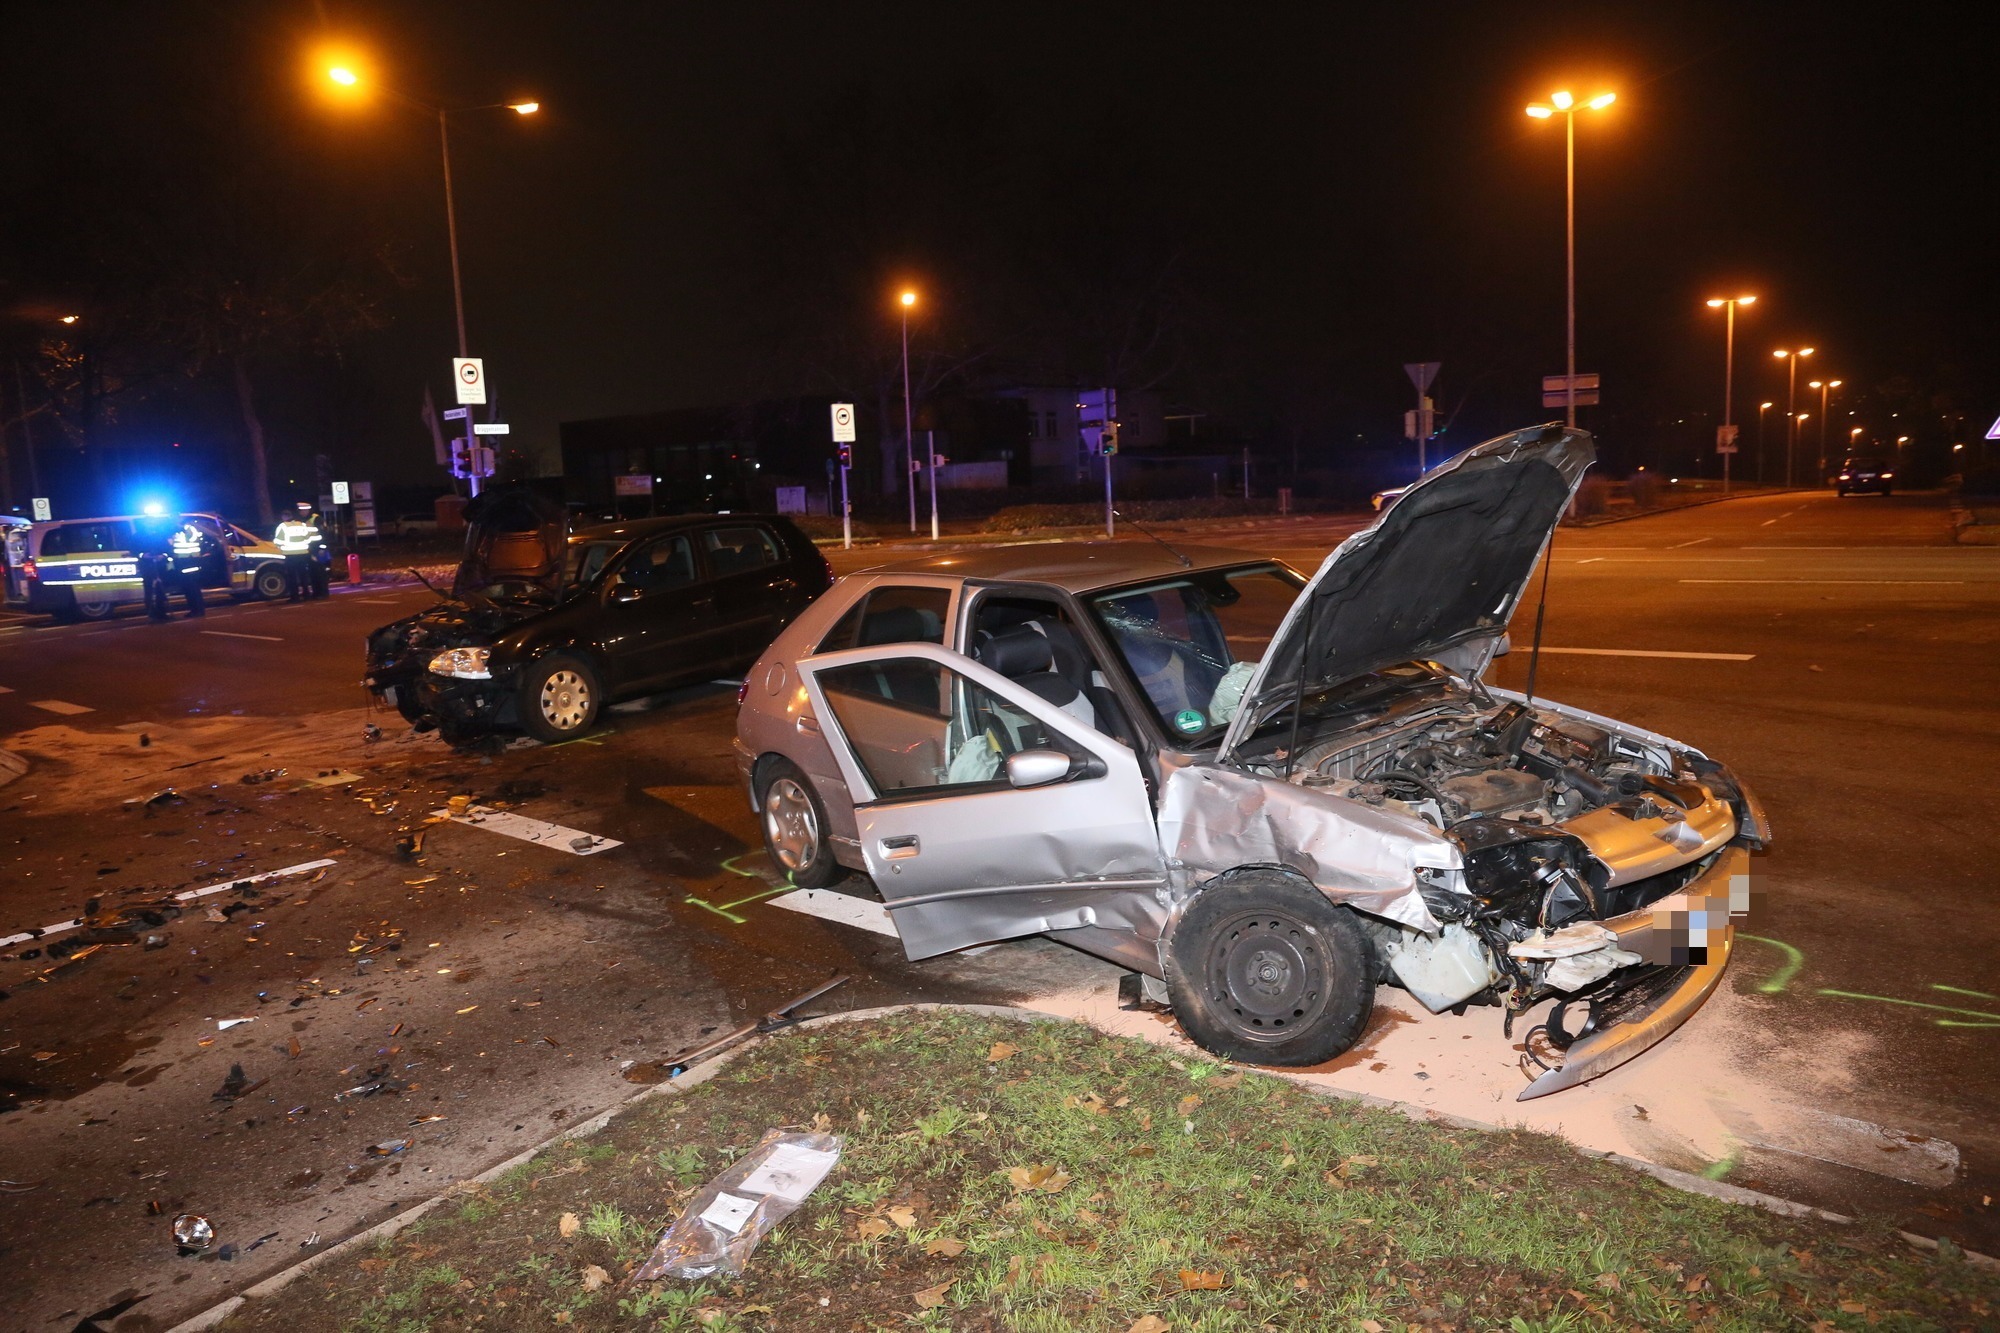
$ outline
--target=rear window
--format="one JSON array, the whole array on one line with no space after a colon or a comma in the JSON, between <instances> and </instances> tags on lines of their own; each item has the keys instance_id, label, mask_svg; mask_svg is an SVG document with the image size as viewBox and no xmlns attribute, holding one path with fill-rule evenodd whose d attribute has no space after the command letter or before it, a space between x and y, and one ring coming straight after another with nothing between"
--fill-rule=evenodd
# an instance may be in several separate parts
<instances>
[{"instance_id":1,"label":"rear window","mask_svg":"<svg viewBox=\"0 0 2000 1333\"><path fill-rule=\"evenodd\" d=\"M889 643L917 642L943 645L950 596L949 589L890 585L876 588L846 613L822 641L817 650L822 653Z\"/></svg>"},{"instance_id":2,"label":"rear window","mask_svg":"<svg viewBox=\"0 0 2000 1333\"><path fill-rule=\"evenodd\" d=\"M708 530L701 535L711 572L718 576L741 572L779 563L783 560L783 553L773 535L760 527L744 526Z\"/></svg>"}]
</instances>

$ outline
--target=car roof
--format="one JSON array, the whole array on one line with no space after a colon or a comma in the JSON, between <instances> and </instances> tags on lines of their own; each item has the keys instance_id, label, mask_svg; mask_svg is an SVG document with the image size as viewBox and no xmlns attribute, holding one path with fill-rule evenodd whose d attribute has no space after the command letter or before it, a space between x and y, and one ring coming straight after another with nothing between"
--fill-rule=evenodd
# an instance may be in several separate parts
<instances>
[{"instance_id":1,"label":"car roof","mask_svg":"<svg viewBox=\"0 0 2000 1333\"><path fill-rule=\"evenodd\" d=\"M744 512L724 514L702 513L642 518L588 526L572 530L568 538L571 544L587 541L619 540L626 541L682 530L698 525L733 520L753 520L766 523L778 521L777 516L761 513Z\"/></svg>"},{"instance_id":2,"label":"car roof","mask_svg":"<svg viewBox=\"0 0 2000 1333\"><path fill-rule=\"evenodd\" d=\"M1177 546L1172 553L1155 542L1099 542L1010 543L876 566L869 573L921 573L995 582L1016 581L1042 583L1080 594L1151 579L1170 578L1192 572L1251 564L1281 563L1269 557L1236 549L1195 545Z\"/></svg>"}]
</instances>

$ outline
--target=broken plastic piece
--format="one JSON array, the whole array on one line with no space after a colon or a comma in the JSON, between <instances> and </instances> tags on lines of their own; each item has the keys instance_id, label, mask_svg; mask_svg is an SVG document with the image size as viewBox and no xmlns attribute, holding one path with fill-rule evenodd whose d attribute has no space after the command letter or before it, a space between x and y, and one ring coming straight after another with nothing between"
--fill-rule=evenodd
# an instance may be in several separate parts
<instances>
[{"instance_id":1,"label":"broken plastic piece","mask_svg":"<svg viewBox=\"0 0 2000 1333\"><path fill-rule=\"evenodd\" d=\"M216 1020L218 1030L226 1031L236 1026L256 1021L256 1016L240 1017Z\"/></svg>"},{"instance_id":2,"label":"broken plastic piece","mask_svg":"<svg viewBox=\"0 0 2000 1333\"><path fill-rule=\"evenodd\" d=\"M166 787L145 800L144 805L149 807L174 802L179 802L185 799L172 787Z\"/></svg>"},{"instance_id":3,"label":"broken plastic piece","mask_svg":"<svg viewBox=\"0 0 2000 1333\"><path fill-rule=\"evenodd\" d=\"M703 1186L664 1233L650 1257L634 1275L634 1281L651 1281L664 1275L695 1280L715 1273L740 1274L761 1239L796 1209L838 1163L842 1139L832 1134L782 1132L775 1129L767 1132L758 1146Z\"/></svg>"},{"instance_id":4,"label":"broken plastic piece","mask_svg":"<svg viewBox=\"0 0 2000 1333\"><path fill-rule=\"evenodd\" d=\"M413 1146L414 1139L405 1138L388 1140L371 1145L366 1149L368 1156L383 1157L396 1155Z\"/></svg>"},{"instance_id":5,"label":"broken plastic piece","mask_svg":"<svg viewBox=\"0 0 2000 1333\"><path fill-rule=\"evenodd\" d=\"M172 1230L180 1254L185 1255L195 1254L207 1249L214 1242L215 1230L206 1217L184 1212L173 1219Z\"/></svg>"}]
</instances>

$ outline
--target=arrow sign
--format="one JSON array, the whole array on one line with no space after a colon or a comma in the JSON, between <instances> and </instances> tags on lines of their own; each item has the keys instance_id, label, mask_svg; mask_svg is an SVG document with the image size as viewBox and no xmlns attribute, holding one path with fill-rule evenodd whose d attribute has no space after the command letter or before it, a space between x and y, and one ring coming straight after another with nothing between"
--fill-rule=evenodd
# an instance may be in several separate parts
<instances>
[{"instance_id":1,"label":"arrow sign","mask_svg":"<svg viewBox=\"0 0 2000 1333\"><path fill-rule=\"evenodd\" d=\"M1426 394L1442 365L1434 361L1425 363L1405 363L1404 368L1419 395Z\"/></svg>"}]
</instances>

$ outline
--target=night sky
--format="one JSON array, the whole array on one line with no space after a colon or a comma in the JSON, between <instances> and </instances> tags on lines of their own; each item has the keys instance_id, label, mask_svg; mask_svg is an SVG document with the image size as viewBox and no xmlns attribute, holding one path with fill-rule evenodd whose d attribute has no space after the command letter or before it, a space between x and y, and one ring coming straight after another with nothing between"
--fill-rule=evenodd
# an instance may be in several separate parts
<instances>
[{"instance_id":1,"label":"night sky","mask_svg":"<svg viewBox=\"0 0 2000 1333\"><path fill-rule=\"evenodd\" d=\"M1149 385L1261 450L1320 458L1395 435L1411 396L1401 362L1443 361L1440 404L1458 446L1543 417L1537 379L1562 370L1562 126L1522 114L1556 88L1617 92L1615 107L1578 118L1579 369L1603 373L1607 406L1586 416L1612 457L1680 467L1712 433L1722 396L1722 320L1703 297L1757 293L1739 320L1737 416L1750 434L1759 400L1783 397L1775 346L1816 344L1811 373L1843 377L1867 430L1895 434L1890 406L1923 404L1940 447L1959 413L1975 440L2000 410L1995 61L1951 9L1764 6L1052 6L321 3L17 3L0 19L0 349L20 360L60 309L89 309L134 369L115 422L100 426L134 457L174 436L214 488L239 431L225 375L143 345L171 322L173 284L246 267L264 275L339 272L369 294L372 328L253 361L281 486L326 451L343 474L416 481L436 476L418 410L424 384L445 401L454 339L435 124L388 101L329 98L317 52L338 49L382 83L447 106L540 98L539 116L483 111L452 120L468 325L519 441L552 454L558 421L792 393L868 399L895 361L897 285L925 293L911 336L917 356L1003 378Z\"/></svg>"}]
</instances>

